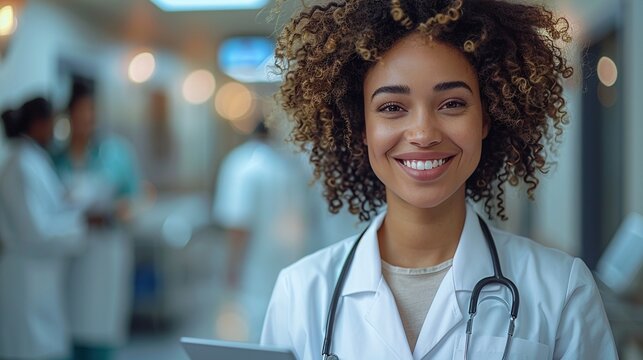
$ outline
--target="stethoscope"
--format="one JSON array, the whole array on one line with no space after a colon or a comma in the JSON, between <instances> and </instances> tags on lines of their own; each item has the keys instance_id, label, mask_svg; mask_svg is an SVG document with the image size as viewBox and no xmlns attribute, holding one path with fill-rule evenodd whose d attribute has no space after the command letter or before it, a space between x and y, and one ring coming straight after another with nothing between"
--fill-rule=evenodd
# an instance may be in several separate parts
<instances>
[{"instance_id":1,"label":"stethoscope","mask_svg":"<svg viewBox=\"0 0 643 360\"><path fill-rule=\"evenodd\" d=\"M513 337L519 304L519 295L518 290L514 283L509 279L503 276L497 251L492 234L484 220L478 215L478 219L491 255L494 271L494 275L482 279L473 287L469 305L469 317L466 328L466 337L464 355L467 360L470 340L473 327L473 321L477 311L478 300L482 289L486 286L492 284L498 284L509 289L512 296L512 301L508 331L502 359L507 359ZM345 261L334 289L333 294L327 316L325 336L322 349L322 360L339 360L338 356L330 352L336 312L341 291L343 287L346 277L351 265L358 245L368 228L368 226L359 236L357 240L351 249Z\"/></svg>"}]
</instances>

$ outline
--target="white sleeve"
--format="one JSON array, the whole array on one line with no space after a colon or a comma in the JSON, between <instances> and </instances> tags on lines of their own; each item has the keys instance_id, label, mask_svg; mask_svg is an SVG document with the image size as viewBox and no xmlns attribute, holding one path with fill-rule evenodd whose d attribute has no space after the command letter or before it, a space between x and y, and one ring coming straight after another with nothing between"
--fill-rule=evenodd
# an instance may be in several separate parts
<instances>
[{"instance_id":1,"label":"white sleeve","mask_svg":"<svg viewBox=\"0 0 643 360\"><path fill-rule=\"evenodd\" d=\"M81 249L82 239L85 230L85 226L82 212L69 206L64 199L63 187L47 186L46 181L58 181L58 178L51 178L45 174L37 172L33 166L20 166L14 177L14 191L5 191L5 196L12 209L12 219L16 235L16 246L26 253L34 255L66 255L76 253ZM48 205L47 198L53 199L57 206L53 208Z\"/></svg>"},{"instance_id":2,"label":"white sleeve","mask_svg":"<svg viewBox=\"0 0 643 360\"><path fill-rule=\"evenodd\" d=\"M227 228L247 228L252 224L254 191L253 176L256 176L245 163L238 163L230 158L222 165L214 201L213 212L214 219L221 225Z\"/></svg>"},{"instance_id":3,"label":"white sleeve","mask_svg":"<svg viewBox=\"0 0 643 360\"><path fill-rule=\"evenodd\" d=\"M296 354L290 331L291 317L291 303L292 295L290 283L287 276L284 275L284 271L280 271L267 311L260 340L261 345L269 345L277 347L291 349L295 354L297 358L301 358Z\"/></svg>"},{"instance_id":4,"label":"white sleeve","mask_svg":"<svg viewBox=\"0 0 643 360\"><path fill-rule=\"evenodd\" d=\"M593 360L607 360L618 359L617 352L610 327L599 292L590 271L581 259L575 258L571 268L566 297L566 301L557 330L556 343L554 351L554 359L575 360L580 359Z\"/></svg>"}]
</instances>

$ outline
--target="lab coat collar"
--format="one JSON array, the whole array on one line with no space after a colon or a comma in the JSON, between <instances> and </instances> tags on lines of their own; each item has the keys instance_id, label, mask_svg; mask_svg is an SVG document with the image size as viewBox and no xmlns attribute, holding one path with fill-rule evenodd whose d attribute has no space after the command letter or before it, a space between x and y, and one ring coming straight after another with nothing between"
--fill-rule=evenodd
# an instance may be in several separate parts
<instances>
[{"instance_id":1,"label":"lab coat collar","mask_svg":"<svg viewBox=\"0 0 643 360\"><path fill-rule=\"evenodd\" d=\"M342 297L362 292L370 292L377 293L365 314L365 319L379 335L381 339L399 359L422 359L456 326L461 322L464 318L456 293L461 290L470 292L479 280L493 274L493 268L489 252L476 213L471 206L467 205L465 221L459 242L454 256L453 265L446 275L438 290L421 329L413 355L410 351L401 321L397 312L390 310L396 308L395 300L381 273L381 261L376 233L385 218L385 213L378 215L366 231L356 250L355 257L342 292Z\"/></svg>"},{"instance_id":2,"label":"lab coat collar","mask_svg":"<svg viewBox=\"0 0 643 360\"><path fill-rule=\"evenodd\" d=\"M483 278L493 275L493 266L490 251L488 247L478 219L478 215L470 205L467 205L467 210L464 227L454 256L453 265L453 275L454 287L456 291L467 291L471 292L476 284Z\"/></svg>"},{"instance_id":3,"label":"lab coat collar","mask_svg":"<svg viewBox=\"0 0 643 360\"><path fill-rule=\"evenodd\" d=\"M364 234L356 250L352 264L342 291L342 296L363 292L376 292L382 277L381 270L381 260L377 235L377 231L382 224L386 214L385 211L375 217ZM342 267L344 264L344 259L342 259ZM353 265L360 264L357 266Z\"/></svg>"},{"instance_id":4,"label":"lab coat collar","mask_svg":"<svg viewBox=\"0 0 643 360\"><path fill-rule=\"evenodd\" d=\"M476 283L482 278L493 275L493 267L489 251L475 210L467 203L465 222L458 246L454 256L452 276L453 286L456 291L472 291ZM382 277L381 268L381 260L377 236L377 231L385 219L386 212L382 212L374 219L364 234L355 254L353 265L360 264L356 266L351 266L341 296L345 296L361 292L376 292Z\"/></svg>"},{"instance_id":5,"label":"lab coat collar","mask_svg":"<svg viewBox=\"0 0 643 360\"><path fill-rule=\"evenodd\" d=\"M50 155L45 148L44 148L37 142L32 138L26 135L23 135L18 139L17 146L28 151L33 151L41 156L53 167L54 165Z\"/></svg>"},{"instance_id":6,"label":"lab coat collar","mask_svg":"<svg viewBox=\"0 0 643 360\"><path fill-rule=\"evenodd\" d=\"M476 213L471 206L467 205L465 223L454 257L452 267L446 275L437 292L421 329L413 354L414 359L424 359L436 345L456 326L463 320L464 316L456 294L459 291L471 292L478 281L493 274L493 267L489 251ZM483 290L496 290L497 286L487 286Z\"/></svg>"}]
</instances>

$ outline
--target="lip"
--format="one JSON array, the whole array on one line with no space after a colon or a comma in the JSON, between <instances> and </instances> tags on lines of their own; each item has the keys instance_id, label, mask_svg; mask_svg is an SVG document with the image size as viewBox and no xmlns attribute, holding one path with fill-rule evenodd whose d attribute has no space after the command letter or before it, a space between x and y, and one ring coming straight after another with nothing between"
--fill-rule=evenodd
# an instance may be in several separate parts
<instances>
[{"instance_id":1,"label":"lip","mask_svg":"<svg viewBox=\"0 0 643 360\"><path fill-rule=\"evenodd\" d=\"M397 155L391 156L397 160L424 160L422 161L431 160L437 160L445 158L452 157L457 154L454 153L438 152L408 152L410 153L405 153Z\"/></svg>"},{"instance_id":2,"label":"lip","mask_svg":"<svg viewBox=\"0 0 643 360\"><path fill-rule=\"evenodd\" d=\"M393 157L398 165L400 166L405 173L415 180L420 181L432 181L437 179L448 170L452 161L455 157L455 154L441 153L407 153ZM447 158L449 159L441 166L428 170L418 170L407 167L403 163L404 160L433 160L442 159Z\"/></svg>"}]
</instances>

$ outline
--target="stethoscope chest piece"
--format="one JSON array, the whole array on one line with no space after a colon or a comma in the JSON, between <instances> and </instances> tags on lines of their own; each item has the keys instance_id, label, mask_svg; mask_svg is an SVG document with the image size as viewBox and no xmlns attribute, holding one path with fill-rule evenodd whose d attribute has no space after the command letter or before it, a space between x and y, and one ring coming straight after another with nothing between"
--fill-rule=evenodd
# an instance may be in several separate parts
<instances>
[{"instance_id":1,"label":"stethoscope chest piece","mask_svg":"<svg viewBox=\"0 0 643 360\"><path fill-rule=\"evenodd\" d=\"M324 360L339 360L338 356L334 354L330 354L326 356L324 356Z\"/></svg>"}]
</instances>

